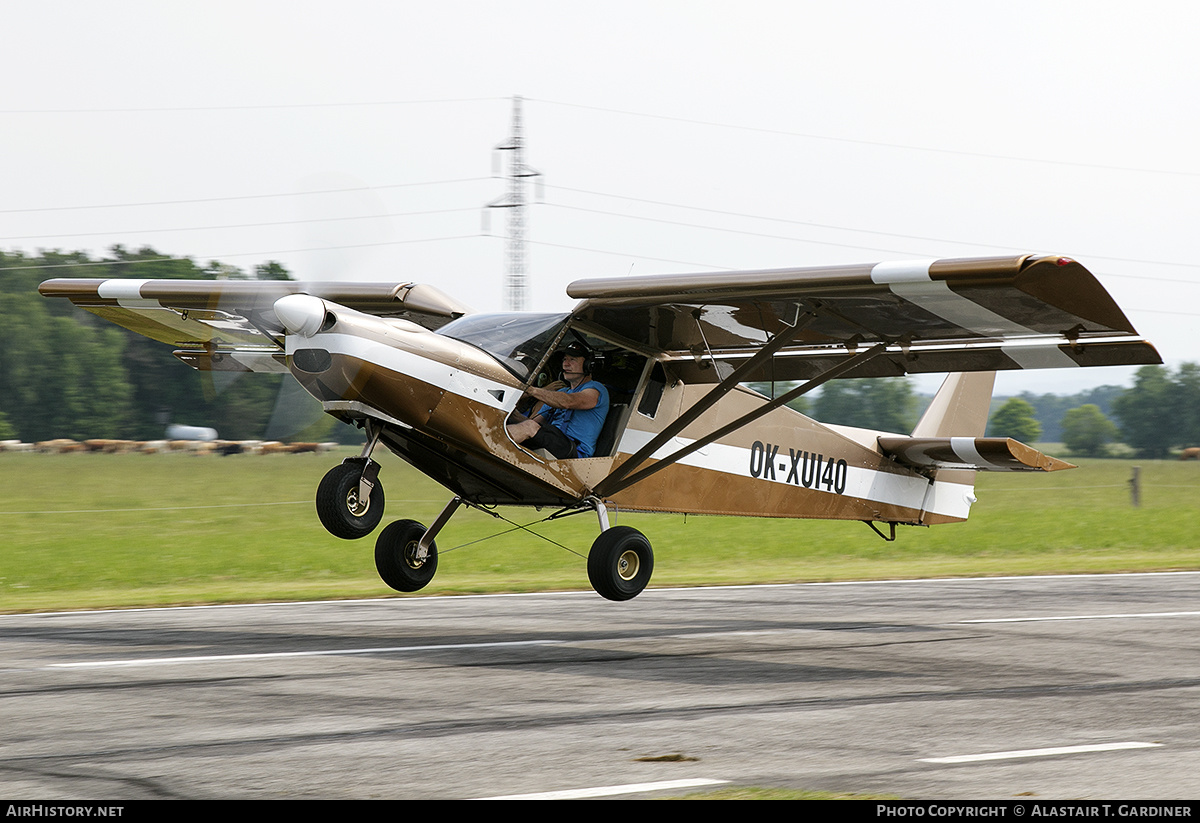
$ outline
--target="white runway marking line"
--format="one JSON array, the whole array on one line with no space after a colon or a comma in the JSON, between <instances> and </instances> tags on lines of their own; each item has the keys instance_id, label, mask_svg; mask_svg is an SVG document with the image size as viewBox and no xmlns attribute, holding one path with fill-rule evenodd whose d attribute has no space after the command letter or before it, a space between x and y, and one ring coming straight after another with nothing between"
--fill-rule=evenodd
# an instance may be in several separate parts
<instances>
[{"instance_id":1,"label":"white runway marking line","mask_svg":"<svg viewBox=\"0 0 1200 823\"><path fill-rule=\"evenodd\" d=\"M1185 611L1181 612L1141 613L1116 613L1110 614L1027 617L998 618L965 620L959 622L973 624L1026 622L1084 620L1107 619L1176 617L1183 616L1200 616L1200 611Z\"/></svg>"},{"instance_id":2,"label":"white runway marking line","mask_svg":"<svg viewBox=\"0 0 1200 823\"><path fill-rule=\"evenodd\" d=\"M726 784L730 781L698 778L634 784L577 789L480 798L482 800L558 800L591 798L645 792Z\"/></svg>"},{"instance_id":3,"label":"white runway marking line","mask_svg":"<svg viewBox=\"0 0 1200 823\"><path fill-rule=\"evenodd\" d=\"M89 669L224 662L239 662L310 657L422 652L435 651L566 645L582 647L634 640L680 640L722 638L730 636L758 636L788 633L792 630L740 630L728 632L710 632L690 634L649 635L579 639L547 639L520 641L506 641L448 644L439 644L370 648L318 649L302 651L157 657L53 663L38 667L42 670Z\"/></svg>"},{"instance_id":4,"label":"white runway marking line","mask_svg":"<svg viewBox=\"0 0 1200 823\"><path fill-rule=\"evenodd\" d=\"M315 606L373 606L393 608L409 608L471 600L527 598L593 598L597 596L593 591L560 591L459 595L435 595L302 601L276 601L203 605L85 609L0 614L0 620L36 618L70 618L85 616L147 612L182 612L264 608L305 608ZM1134 577L1175 577L1200 575L1200 571L1176 571L1170 572L1097 573L1068 575L1038 575L948 578L919 578L895 580L866 580L771 584L751 584L649 588L646 593L656 595L684 595L725 590L848 587L879 587L925 585L997 584L1015 581L1066 580L1099 580L1117 582Z\"/></svg>"},{"instance_id":5,"label":"white runway marking line","mask_svg":"<svg viewBox=\"0 0 1200 823\"><path fill-rule=\"evenodd\" d=\"M964 763L1049 756L1065 754L1100 752L1161 747L1162 743L1134 742L1122 742L1118 743L1057 747L966 755L932 758L922 758L919 762L940 763Z\"/></svg>"},{"instance_id":6,"label":"white runway marking line","mask_svg":"<svg viewBox=\"0 0 1200 823\"><path fill-rule=\"evenodd\" d=\"M591 638L572 640L551 639L453 644L439 644L353 649L319 649L302 651L158 657L57 663L41 666L43 670L70 669L109 668L200 663L249 661L327 656L424 652L431 651L563 645L590 645L617 641L619 638ZM983 624L1152 617L1200 616L1198 612L1124 613L1096 615L995 618L964 620L957 624ZM757 636L789 633L795 630L746 630L689 634L646 635L620 638L624 640L704 639L734 636Z\"/></svg>"},{"instance_id":7,"label":"white runway marking line","mask_svg":"<svg viewBox=\"0 0 1200 823\"><path fill-rule=\"evenodd\" d=\"M74 669L169 665L193 663L262 660L323 656L375 654L429 651L559 645L566 641L548 640L428 645L355 649L341 649L286 652L209 655L76 662L48 664L42 669Z\"/></svg>"}]
</instances>

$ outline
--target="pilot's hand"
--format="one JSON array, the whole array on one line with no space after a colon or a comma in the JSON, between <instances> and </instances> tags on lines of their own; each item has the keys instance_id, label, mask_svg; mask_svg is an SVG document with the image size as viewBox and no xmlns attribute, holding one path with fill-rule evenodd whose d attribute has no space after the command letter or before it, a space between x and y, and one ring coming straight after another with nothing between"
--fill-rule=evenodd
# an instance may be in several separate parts
<instances>
[{"instance_id":1,"label":"pilot's hand","mask_svg":"<svg viewBox=\"0 0 1200 823\"><path fill-rule=\"evenodd\" d=\"M557 380L549 383L543 387L547 391L559 391L567 387L568 385L565 381Z\"/></svg>"}]
</instances>

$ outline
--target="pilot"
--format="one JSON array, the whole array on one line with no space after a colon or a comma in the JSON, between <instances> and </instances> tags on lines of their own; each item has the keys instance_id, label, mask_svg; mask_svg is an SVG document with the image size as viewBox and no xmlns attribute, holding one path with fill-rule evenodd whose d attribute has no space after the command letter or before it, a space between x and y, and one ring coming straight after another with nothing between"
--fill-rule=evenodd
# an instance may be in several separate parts
<instances>
[{"instance_id":1,"label":"pilot","mask_svg":"<svg viewBox=\"0 0 1200 823\"><path fill-rule=\"evenodd\" d=\"M532 448L545 448L558 459L566 459L591 457L609 409L609 393L604 385L591 379L591 351L581 342L572 342L563 349L562 380L554 382L541 389L531 385L525 393L539 402L529 418L514 412L507 427L508 433L514 442Z\"/></svg>"}]
</instances>

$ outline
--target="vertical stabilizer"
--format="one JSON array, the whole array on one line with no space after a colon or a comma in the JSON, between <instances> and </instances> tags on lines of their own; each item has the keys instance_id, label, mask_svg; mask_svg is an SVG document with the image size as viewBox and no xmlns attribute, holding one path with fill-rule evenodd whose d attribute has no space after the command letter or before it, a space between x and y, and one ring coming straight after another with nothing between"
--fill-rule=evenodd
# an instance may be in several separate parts
<instances>
[{"instance_id":1,"label":"vertical stabilizer","mask_svg":"<svg viewBox=\"0 0 1200 823\"><path fill-rule=\"evenodd\" d=\"M976 438L985 436L996 372L950 373L912 433L913 437L951 437ZM951 498L964 500L966 512L975 500L974 492L975 472L969 470L941 469L933 472L922 516L922 524L929 525L961 518L946 518L930 513L940 509L940 500Z\"/></svg>"},{"instance_id":2,"label":"vertical stabilizer","mask_svg":"<svg viewBox=\"0 0 1200 823\"><path fill-rule=\"evenodd\" d=\"M912 437L983 437L987 426L995 376L995 372L974 372L970 373L956 373L948 375L932 402L912 432Z\"/></svg>"}]
</instances>

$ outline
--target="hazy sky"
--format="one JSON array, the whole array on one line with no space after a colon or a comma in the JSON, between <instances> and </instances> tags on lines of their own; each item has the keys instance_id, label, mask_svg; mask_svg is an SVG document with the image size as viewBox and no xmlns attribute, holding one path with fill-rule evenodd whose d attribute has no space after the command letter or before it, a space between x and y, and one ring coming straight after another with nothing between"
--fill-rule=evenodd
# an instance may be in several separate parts
<instances>
[{"instance_id":1,"label":"hazy sky","mask_svg":"<svg viewBox=\"0 0 1200 823\"><path fill-rule=\"evenodd\" d=\"M1200 316L1199 5L1189 2L652 2L309 2L257 0L186 2L1 2L0 249L105 249L116 243L242 267L279 259L299 278L427 281L482 310L502 309L506 215L483 207L505 194L505 181L493 177L494 147L508 138L513 95L524 96L527 160L544 184L528 214L529 265L535 310L569 309L565 284L582 277L1034 252L1070 254L1093 270L1171 365L1200 358L1193 333ZM1125 369L1008 375L999 390L1067 390L1130 379Z\"/></svg>"}]
</instances>

